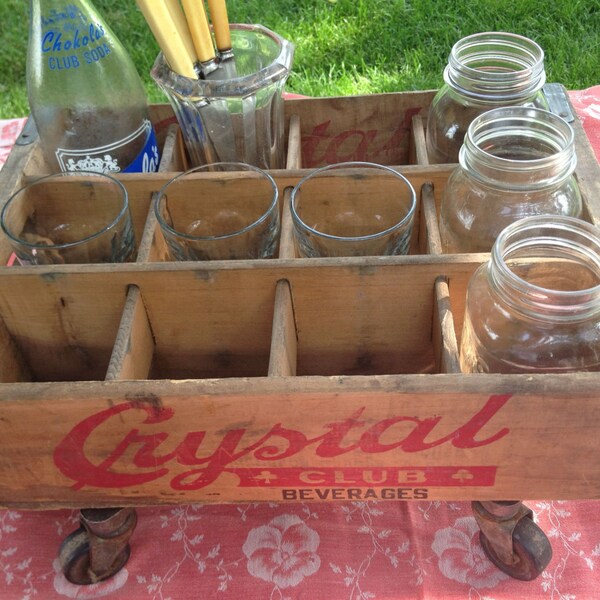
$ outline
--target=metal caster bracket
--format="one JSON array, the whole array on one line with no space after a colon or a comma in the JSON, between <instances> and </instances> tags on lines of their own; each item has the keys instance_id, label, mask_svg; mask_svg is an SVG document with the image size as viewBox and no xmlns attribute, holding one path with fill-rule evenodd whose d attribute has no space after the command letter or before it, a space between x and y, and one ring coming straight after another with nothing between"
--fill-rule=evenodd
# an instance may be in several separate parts
<instances>
[{"instance_id":1,"label":"metal caster bracket","mask_svg":"<svg viewBox=\"0 0 600 600\"><path fill-rule=\"evenodd\" d=\"M519 559L515 556L513 544L513 532L519 520L523 518L533 518L533 512L520 501L492 502L486 502L472 501L472 507L473 513L481 531L488 541L498 558L507 565L513 564Z\"/></svg>"},{"instance_id":2,"label":"metal caster bracket","mask_svg":"<svg viewBox=\"0 0 600 600\"><path fill-rule=\"evenodd\" d=\"M475 501L471 503L473 512L480 529L480 539L485 552L490 560L501 570L514 578L525 581L530 581L536 578L548 565L552 557L552 549L548 539L540 528L534 523L533 512L519 501L479 502Z\"/></svg>"},{"instance_id":3,"label":"metal caster bracket","mask_svg":"<svg viewBox=\"0 0 600 600\"><path fill-rule=\"evenodd\" d=\"M80 511L80 519L81 527L69 535L62 543L59 554L59 559L65 576L70 582L80 585L90 585L110 578L123 568L130 556L130 548L128 543L137 523L137 515L134 509L109 508L111 509L84 509Z\"/></svg>"}]
</instances>

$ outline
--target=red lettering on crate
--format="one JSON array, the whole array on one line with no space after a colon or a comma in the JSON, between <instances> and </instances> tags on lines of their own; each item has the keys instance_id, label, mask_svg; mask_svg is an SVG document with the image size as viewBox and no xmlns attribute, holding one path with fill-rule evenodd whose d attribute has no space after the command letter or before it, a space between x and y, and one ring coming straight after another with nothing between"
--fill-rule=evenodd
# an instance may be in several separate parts
<instances>
[{"instance_id":1,"label":"red lettering on crate","mask_svg":"<svg viewBox=\"0 0 600 600\"><path fill-rule=\"evenodd\" d=\"M352 129L344 131L332 136L328 131L332 121L328 120L313 127L312 132L302 136L302 151L303 167L309 168L321 165L350 161L379 162L383 164L392 164L399 163L398 157L399 149L405 144L405 140L409 135L412 118L420 112L420 108L406 109L402 122L398 122L398 127L392 132L373 129L366 130L358 129Z\"/></svg>"},{"instance_id":2,"label":"red lettering on crate","mask_svg":"<svg viewBox=\"0 0 600 600\"><path fill-rule=\"evenodd\" d=\"M488 487L494 485L496 470L495 466L454 466L432 467L425 466L407 467L385 466L387 467L332 467L308 468L297 467L275 468L233 468L225 470L238 476L240 487L283 487L298 488L335 487L349 488L354 487L382 487L400 485L414 485L432 487Z\"/></svg>"},{"instance_id":3,"label":"red lettering on crate","mask_svg":"<svg viewBox=\"0 0 600 600\"><path fill-rule=\"evenodd\" d=\"M126 402L98 412L77 424L57 446L54 453L55 464L60 471L75 482L74 487L124 488L137 486L169 476L171 489L180 490L201 489L213 483L225 472L235 473L235 462L247 457L259 462L281 461L311 448L317 458L333 458L347 453L376 454L398 451L417 453L446 444L462 449L471 449L491 444L506 436L510 431L505 426L482 440L476 437L511 398L511 394L491 396L480 410L461 426L441 437L434 437L436 427L444 417L438 416L418 417L401 415L384 419L369 425L361 417L366 409L362 408L347 418L323 425L324 433L312 438L298 430L284 427L281 423L275 423L260 438L250 441L251 432L244 428L214 431L191 431L182 433L182 440L169 439L169 431L156 431L157 427L175 417L174 409L163 407L154 403ZM94 462L89 458L100 453L93 451L94 440L101 439L103 428L107 432L118 425L127 411L140 411L140 425L129 430L100 462ZM168 439L171 451L160 453ZM347 441L347 435L352 429L354 442ZM338 469L343 479L351 472ZM393 428L399 424L404 425L397 431Z\"/></svg>"}]
</instances>

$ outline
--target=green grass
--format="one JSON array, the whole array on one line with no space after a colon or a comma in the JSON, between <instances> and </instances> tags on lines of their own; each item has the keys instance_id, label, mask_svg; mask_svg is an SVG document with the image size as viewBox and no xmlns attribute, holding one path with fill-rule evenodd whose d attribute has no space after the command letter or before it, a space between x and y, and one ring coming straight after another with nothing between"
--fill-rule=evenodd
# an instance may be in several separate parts
<instances>
[{"instance_id":1,"label":"green grass","mask_svg":"<svg viewBox=\"0 0 600 600\"><path fill-rule=\"evenodd\" d=\"M405 0L227 0L231 22L263 24L295 43L296 49L293 71L287 86L288 91L317 96L362 94L438 88L442 81L442 72L452 45L460 38L479 31L510 31L532 38L545 49L548 81L560 82L570 89L579 89L600 83L600 0ZM3 40L0 49L0 118L28 114L25 86L25 69L28 28L28 3L24 0L2 0L0 7ZM145 82L151 102L165 102L164 98L148 74L159 49L133 0L96 0L95 4L130 52Z\"/></svg>"}]
</instances>

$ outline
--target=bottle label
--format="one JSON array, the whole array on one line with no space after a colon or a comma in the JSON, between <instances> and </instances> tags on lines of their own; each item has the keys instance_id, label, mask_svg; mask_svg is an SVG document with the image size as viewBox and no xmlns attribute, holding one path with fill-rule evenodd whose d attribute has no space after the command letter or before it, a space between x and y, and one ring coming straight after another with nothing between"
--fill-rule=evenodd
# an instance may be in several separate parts
<instances>
[{"instance_id":1,"label":"bottle label","mask_svg":"<svg viewBox=\"0 0 600 600\"><path fill-rule=\"evenodd\" d=\"M155 172L158 167L159 157L158 146L154 130L150 121L146 119L139 129L128 136L111 144L99 147L79 149L69 149L57 148L56 155L61 171L89 171L103 173L136 172ZM131 145L136 146L141 138L146 139L143 148L131 163L125 166L120 165L118 156L126 146Z\"/></svg>"},{"instance_id":2,"label":"bottle label","mask_svg":"<svg viewBox=\"0 0 600 600\"><path fill-rule=\"evenodd\" d=\"M48 68L53 71L62 71L72 69L77 69L85 65L91 65L103 59L112 53L113 47L102 24L89 21L88 16L75 5L67 3L62 9L52 9L41 17L43 32L41 40L41 54L47 62Z\"/></svg>"},{"instance_id":3,"label":"bottle label","mask_svg":"<svg viewBox=\"0 0 600 600\"><path fill-rule=\"evenodd\" d=\"M141 172L145 173L152 172L156 172L158 168L159 156L158 146L154 129L149 121L145 121L145 123L149 129L147 132L146 143L134 161L121 171L124 172Z\"/></svg>"}]
</instances>

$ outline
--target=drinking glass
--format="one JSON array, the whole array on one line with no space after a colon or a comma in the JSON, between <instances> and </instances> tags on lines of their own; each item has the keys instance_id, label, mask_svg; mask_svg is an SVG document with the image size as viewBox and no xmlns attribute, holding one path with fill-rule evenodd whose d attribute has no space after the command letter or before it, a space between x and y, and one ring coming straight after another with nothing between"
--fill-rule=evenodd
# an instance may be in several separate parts
<instances>
[{"instance_id":1,"label":"drinking glass","mask_svg":"<svg viewBox=\"0 0 600 600\"><path fill-rule=\"evenodd\" d=\"M410 182L401 174L390 167L366 162L344 162L317 169L302 179L293 190L291 196L291 211L297 250L300 255L305 257L399 255L408 254L416 206L416 193Z\"/></svg>"},{"instance_id":2,"label":"drinking glass","mask_svg":"<svg viewBox=\"0 0 600 600\"><path fill-rule=\"evenodd\" d=\"M185 261L237 259L260 259L273 257L278 245L280 225L280 217L278 203L278 189L272 177L260 168L242 163L215 163L195 168L178 175L168 182L159 193L155 202L155 213L172 260Z\"/></svg>"},{"instance_id":3,"label":"drinking glass","mask_svg":"<svg viewBox=\"0 0 600 600\"><path fill-rule=\"evenodd\" d=\"M162 53L159 54L151 71L153 79L166 95L175 113L192 166L218 162L243 162L265 169L283 168L285 159L285 114L282 94L292 66L294 45L276 33L260 25L231 24L230 28L234 59L229 60L235 67L235 77L230 77L230 69L219 69L206 78L190 78L182 76L171 69Z\"/></svg>"},{"instance_id":4,"label":"drinking glass","mask_svg":"<svg viewBox=\"0 0 600 600\"><path fill-rule=\"evenodd\" d=\"M5 204L0 215L0 226L10 241L20 265L36 265L78 263L115 263L133 260L136 251L135 238L129 206L127 190L121 182L108 175L92 172L79 171L59 173L40 178L28 183L12 195Z\"/></svg>"}]
</instances>

